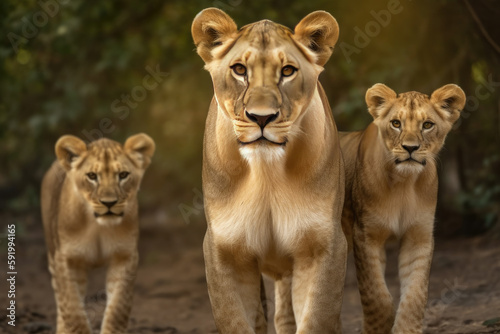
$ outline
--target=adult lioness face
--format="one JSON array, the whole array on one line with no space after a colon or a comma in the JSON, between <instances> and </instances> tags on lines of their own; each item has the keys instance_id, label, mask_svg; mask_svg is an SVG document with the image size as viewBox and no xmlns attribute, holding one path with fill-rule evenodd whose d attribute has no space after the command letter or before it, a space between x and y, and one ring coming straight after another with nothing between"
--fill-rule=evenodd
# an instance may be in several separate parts
<instances>
[{"instance_id":1,"label":"adult lioness face","mask_svg":"<svg viewBox=\"0 0 500 334\"><path fill-rule=\"evenodd\" d=\"M192 33L198 52L206 64L205 68L210 72L213 82L216 100L220 112L232 122L236 139L245 150L265 147L270 148L283 149L286 144L299 129L297 122L306 110L316 89L318 77L330 55L338 37L338 26L335 20L330 14L320 11L309 14L296 27L294 31L268 20L264 20L245 26L239 30L233 20L221 10L211 8L203 11L194 19Z\"/></svg>"},{"instance_id":2,"label":"adult lioness face","mask_svg":"<svg viewBox=\"0 0 500 334\"><path fill-rule=\"evenodd\" d=\"M396 166L396 170L403 173L418 173L423 171L428 162L434 160L442 147L446 136L459 116L465 104L466 98L461 88L453 84L446 85L433 92L431 96L413 91L397 95L393 90L382 84L376 84L366 92L366 102L370 112L374 118L374 123L378 126L380 134L388 151L387 164Z\"/></svg>"}]
</instances>

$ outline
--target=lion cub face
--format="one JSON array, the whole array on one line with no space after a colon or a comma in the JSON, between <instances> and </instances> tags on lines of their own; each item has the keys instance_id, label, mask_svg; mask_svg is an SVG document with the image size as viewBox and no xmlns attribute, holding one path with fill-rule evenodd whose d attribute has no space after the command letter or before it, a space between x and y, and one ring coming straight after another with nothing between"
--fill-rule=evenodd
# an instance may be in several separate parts
<instances>
[{"instance_id":1,"label":"lion cub face","mask_svg":"<svg viewBox=\"0 0 500 334\"><path fill-rule=\"evenodd\" d=\"M75 190L81 194L83 200L87 203L87 207L92 213L99 225L114 225L119 224L130 206L130 202L135 199L144 172L149 163L155 149L154 141L148 136L144 134L138 134L127 139L124 145L109 139L102 138L87 145L77 137L71 136L62 136L56 144L56 154L60 163L66 171L66 175L73 183Z\"/></svg>"},{"instance_id":2,"label":"lion cub face","mask_svg":"<svg viewBox=\"0 0 500 334\"><path fill-rule=\"evenodd\" d=\"M334 18L326 12L315 12L305 17L296 27L294 32L287 28L268 20L264 20L245 26L239 30L233 20L227 14L217 9L206 9L195 18L192 28L192 33L198 52L206 64L205 68L210 72L214 86L215 96L221 113L232 122L236 141L247 150L277 148L283 148L295 131L299 131L298 126L294 125L306 109L316 89L318 77L330 55L338 37L338 25Z\"/></svg>"},{"instance_id":3,"label":"lion cub face","mask_svg":"<svg viewBox=\"0 0 500 334\"><path fill-rule=\"evenodd\" d=\"M387 163L395 165L398 172L405 173L418 173L424 170L427 163L435 158L442 147L446 136L451 129L454 122L458 119L465 104L466 97L461 88L453 84L446 85L433 92L431 96L413 91L397 95L393 90L382 84L376 84L366 92L366 101L369 111L374 118L374 122L378 127L388 152Z\"/></svg>"}]
</instances>

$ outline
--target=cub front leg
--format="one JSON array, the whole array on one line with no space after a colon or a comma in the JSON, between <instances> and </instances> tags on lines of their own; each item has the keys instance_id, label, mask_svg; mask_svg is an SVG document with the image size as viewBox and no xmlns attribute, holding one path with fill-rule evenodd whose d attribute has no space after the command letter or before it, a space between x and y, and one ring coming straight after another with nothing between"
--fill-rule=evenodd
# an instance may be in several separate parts
<instances>
[{"instance_id":1,"label":"cub front leg","mask_svg":"<svg viewBox=\"0 0 500 334\"><path fill-rule=\"evenodd\" d=\"M354 228L354 254L358 284L363 310L363 334L390 334L394 321L394 311L393 300L385 281L385 265L386 261L385 244L389 234L380 230L372 232L366 230L371 222L363 221L363 225L355 223Z\"/></svg>"},{"instance_id":2,"label":"cub front leg","mask_svg":"<svg viewBox=\"0 0 500 334\"><path fill-rule=\"evenodd\" d=\"M53 256L49 254L48 260L49 266L49 270L51 274L51 281L55 296L56 305L57 313L57 317L56 334L59 334L68 332L64 325L64 321L62 315L63 311L61 309L62 300L63 296L63 286L60 276L58 279L58 269Z\"/></svg>"},{"instance_id":3,"label":"cub front leg","mask_svg":"<svg viewBox=\"0 0 500 334\"><path fill-rule=\"evenodd\" d=\"M326 244L316 243L315 247L295 256L292 283L292 298L295 317L297 324L297 334L318 334L341 333L341 322L340 317L346 269L347 255L347 242L338 222L338 227L334 233L337 237Z\"/></svg>"},{"instance_id":4,"label":"cub front leg","mask_svg":"<svg viewBox=\"0 0 500 334\"><path fill-rule=\"evenodd\" d=\"M399 273L401 285L401 297L396 316L393 332L395 334L421 334L423 331L423 321L427 300L429 275L433 251L433 236L432 234L433 224L432 220L423 225L414 225L406 232L401 241L399 260Z\"/></svg>"},{"instance_id":5,"label":"cub front leg","mask_svg":"<svg viewBox=\"0 0 500 334\"><path fill-rule=\"evenodd\" d=\"M208 290L215 322L218 330L222 334L231 334L235 333L242 334L267 333L267 325L260 296L261 282L261 275L255 258L242 258L241 254L236 257L229 247L223 249L215 243L211 232L207 231L204 241L204 253ZM242 245L233 245L234 248L243 249Z\"/></svg>"},{"instance_id":6,"label":"cub front leg","mask_svg":"<svg viewBox=\"0 0 500 334\"><path fill-rule=\"evenodd\" d=\"M276 333L279 334L293 334L297 331L293 308L292 299L292 276L293 275L289 274L284 276L275 282L275 302L276 306L275 311L275 316L274 320Z\"/></svg>"},{"instance_id":7,"label":"cub front leg","mask_svg":"<svg viewBox=\"0 0 500 334\"><path fill-rule=\"evenodd\" d=\"M53 284L56 296L57 312L57 334L92 334L90 323L87 318L84 306L84 295L82 294L85 290L87 279L87 269L83 263L76 259L68 259L57 251L51 264L53 275Z\"/></svg>"},{"instance_id":8,"label":"cub front leg","mask_svg":"<svg viewBox=\"0 0 500 334\"><path fill-rule=\"evenodd\" d=\"M107 303L101 333L104 334L121 334L125 333L128 326L130 312L131 312L133 297L133 287L135 280L137 270L138 258L138 253L125 255L121 254L114 257L111 262L107 272L106 286L107 294Z\"/></svg>"}]
</instances>

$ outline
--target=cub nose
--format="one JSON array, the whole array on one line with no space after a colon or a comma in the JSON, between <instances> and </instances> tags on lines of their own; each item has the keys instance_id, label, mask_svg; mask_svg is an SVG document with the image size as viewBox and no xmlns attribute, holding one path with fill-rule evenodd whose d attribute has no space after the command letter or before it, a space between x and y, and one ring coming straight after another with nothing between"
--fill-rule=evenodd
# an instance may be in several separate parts
<instances>
[{"instance_id":1,"label":"cub nose","mask_svg":"<svg viewBox=\"0 0 500 334\"><path fill-rule=\"evenodd\" d=\"M101 200L100 202L107 207L108 207L108 209L110 208L117 203L116 199L115 201L103 201Z\"/></svg>"},{"instance_id":2,"label":"cub nose","mask_svg":"<svg viewBox=\"0 0 500 334\"><path fill-rule=\"evenodd\" d=\"M410 156L412 152L418 150L420 146L410 146L402 145L402 146L405 150L409 152Z\"/></svg>"},{"instance_id":3,"label":"cub nose","mask_svg":"<svg viewBox=\"0 0 500 334\"><path fill-rule=\"evenodd\" d=\"M261 128L262 129L268 124L277 119L279 112L277 112L273 114L260 115L258 114L248 113L248 111L245 111L247 118L253 122L257 123Z\"/></svg>"}]
</instances>

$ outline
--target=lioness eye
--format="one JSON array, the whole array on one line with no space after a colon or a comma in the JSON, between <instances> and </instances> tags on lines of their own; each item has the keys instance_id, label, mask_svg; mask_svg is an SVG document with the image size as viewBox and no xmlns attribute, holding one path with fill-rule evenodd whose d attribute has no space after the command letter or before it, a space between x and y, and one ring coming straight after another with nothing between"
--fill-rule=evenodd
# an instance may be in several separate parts
<instances>
[{"instance_id":1,"label":"lioness eye","mask_svg":"<svg viewBox=\"0 0 500 334\"><path fill-rule=\"evenodd\" d=\"M392 126L396 128L400 128L401 124L402 123L398 120L392 120L391 122Z\"/></svg>"},{"instance_id":2,"label":"lioness eye","mask_svg":"<svg viewBox=\"0 0 500 334\"><path fill-rule=\"evenodd\" d=\"M127 178L130 173L128 172L120 172L119 174L119 178L122 179L123 179Z\"/></svg>"},{"instance_id":3,"label":"lioness eye","mask_svg":"<svg viewBox=\"0 0 500 334\"><path fill-rule=\"evenodd\" d=\"M96 173L90 172L91 173L87 173L87 175L88 179L92 180L96 180L97 179L97 175Z\"/></svg>"},{"instance_id":4,"label":"lioness eye","mask_svg":"<svg viewBox=\"0 0 500 334\"><path fill-rule=\"evenodd\" d=\"M434 125L434 123L430 122L424 122L423 124L423 128L426 129L431 129Z\"/></svg>"},{"instance_id":5,"label":"lioness eye","mask_svg":"<svg viewBox=\"0 0 500 334\"><path fill-rule=\"evenodd\" d=\"M289 65L284 67L283 66L281 73L283 77L288 77L294 74L297 70L295 67Z\"/></svg>"},{"instance_id":6,"label":"lioness eye","mask_svg":"<svg viewBox=\"0 0 500 334\"><path fill-rule=\"evenodd\" d=\"M236 64L231 67L234 73L239 76L245 76L247 72L247 71L246 67L241 64L237 63L239 64Z\"/></svg>"}]
</instances>

